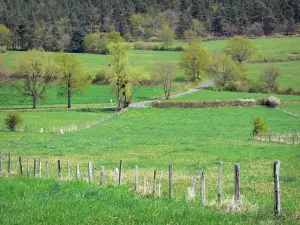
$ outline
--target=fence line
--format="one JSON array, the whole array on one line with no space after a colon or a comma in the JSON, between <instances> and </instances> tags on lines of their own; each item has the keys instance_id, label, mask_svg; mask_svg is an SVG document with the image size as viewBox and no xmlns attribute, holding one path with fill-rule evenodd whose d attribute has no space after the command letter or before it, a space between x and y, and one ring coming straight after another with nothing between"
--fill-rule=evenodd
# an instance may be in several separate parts
<instances>
[{"instance_id":1,"label":"fence line","mask_svg":"<svg viewBox=\"0 0 300 225\"><path fill-rule=\"evenodd\" d=\"M291 112L284 109L276 108L278 111L282 112L295 117L300 118L300 114L298 113Z\"/></svg>"},{"instance_id":2,"label":"fence line","mask_svg":"<svg viewBox=\"0 0 300 225\"><path fill-rule=\"evenodd\" d=\"M207 205L207 191L205 183L205 170L202 169L199 177L193 176L192 187L188 187L187 200L195 200L197 196L196 191L197 182L200 180L200 199L202 205ZM274 213L277 217L281 212L280 200L280 178L279 174L280 170L280 161L276 160L273 164L273 169L272 173L274 180ZM238 208L242 205L241 198L241 192L240 165L235 163L233 172L234 176L232 193L234 197L234 203ZM153 190L148 191L149 184L145 176L144 179L144 188L143 193L149 195L161 197L162 196L161 185L157 178L157 171L154 169L153 178ZM87 162L87 174L86 179L81 179L81 176L78 164L74 164L76 168L75 180L84 180L88 183L93 183L96 181L95 176L95 164L91 162ZM222 172L223 164L221 160L218 164L218 177L217 181L218 185L218 190L216 193L217 202L218 206L222 206L222 181ZM174 175L173 164L169 164L168 169L168 193L170 201L174 199L174 191L173 186L174 184L173 173ZM122 178L124 175L124 162L121 158L119 168L116 168L115 179L115 187L118 187L122 185ZM34 168L33 177L42 179L41 158L34 158ZM140 194L139 181L139 170L137 165L135 168L135 178L133 174L133 180L135 180L135 186L133 189L136 193ZM56 178L60 181L63 180L63 165L61 160L57 160L57 174ZM14 161L10 152L9 151L7 164L9 166L6 174L18 174L13 172L12 171L12 164ZM104 179L105 181L104 166L100 166L100 177L97 183L101 186L105 186ZM20 155L15 163L19 165L19 176L24 176L22 158ZM71 172L71 165L69 161L67 161L67 175L64 180L67 181L72 181ZM3 169L3 153L0 151L0 169L0 174L5 172ZM49 171L49 164L48 160L45 160L46 168L45 167L46 178L50 178ZM37 168L39 168L39 176L37 176ZM27 155L27 165L29 160ZM39 165L37 167L37 160ZM28 172L27 175L31 175Z\"/></svg>"},{"instance_id":3,"label":"fence line","mask_svg":"<svg viewBox=\"0 0 300 225\"><path fill-rule=\"evenodd\" d=\"M275 134L271 133L263 134L251 134L253 140L256 140L266 142L273 142L286 144L295 145L300 145L300 132L298 132L295 134L288 133L282 134Z\"/></svg>"}]
</instances>

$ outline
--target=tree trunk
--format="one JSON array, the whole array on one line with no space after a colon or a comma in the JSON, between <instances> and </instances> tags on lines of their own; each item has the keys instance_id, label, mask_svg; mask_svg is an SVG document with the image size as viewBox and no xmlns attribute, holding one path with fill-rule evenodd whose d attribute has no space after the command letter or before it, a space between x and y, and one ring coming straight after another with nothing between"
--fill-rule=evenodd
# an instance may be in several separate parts
<instances>
[{"instance_id":1,"label":"tree trunk","mask_svg":"<svg viewBox=\"0 0 300 225\"><path fill-rule=\"evenodd\" d=\"M34 109L38 108L36 107L37 103L37 98L35 94L33 97L33 109Z\"/></svg>"},{"instance_id":2,"label":"tree trunk","mask_svg":"<svg viewBox=\"0 0 300 225\"><path fill-rule=\"evenodd\" d=\"M71 108L71 100L72 96L71 89L71 85L72 84L68 83L68 108Z\"/></svg>"}]
</instances>

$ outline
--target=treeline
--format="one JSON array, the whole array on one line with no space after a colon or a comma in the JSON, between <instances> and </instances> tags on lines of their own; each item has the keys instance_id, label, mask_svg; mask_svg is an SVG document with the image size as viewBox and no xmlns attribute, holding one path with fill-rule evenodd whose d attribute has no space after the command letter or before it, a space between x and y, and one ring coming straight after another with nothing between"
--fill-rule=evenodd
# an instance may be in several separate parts
<instances>
[{"instance_id":1,"label":"treeline","mask_svg":"<svg viewBox=\"0 0 300 225\"><path fill-rule=\"evenodd\" d=\"M164 25L168 25L175 33L177 39L190 38L195 35L202 36L212 35L217 36L250 35L268 35L275 33L291 34L300 30L300 0L294 0L178 0L71 0L0 0L0 24L4 24L11 31L12 37L8 47L12 49L18 49L25 50L40 47L48 51L55 51L84 52L84 37L89 34L98 32L105 33L116 30L128 41L148 40L152 41L159 40L159 31Z\"/></svg>"}]
</instances>

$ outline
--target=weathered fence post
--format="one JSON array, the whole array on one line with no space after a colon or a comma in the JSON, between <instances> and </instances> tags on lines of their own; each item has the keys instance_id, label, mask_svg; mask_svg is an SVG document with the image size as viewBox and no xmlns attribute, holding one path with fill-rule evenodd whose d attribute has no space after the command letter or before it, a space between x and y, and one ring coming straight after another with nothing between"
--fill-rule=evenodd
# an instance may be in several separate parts
<instances>
[{"instance_id":1,"label":"weathered fence post","mask_svg":"<svg viewBox=\"0 0 300 225\"><path fill-rule=\"evenodd\" d=\"M29 165L29 160L28 151L27 153L27 158L26 156L27 160L27 175L29 178L30 174Z\"/></svg>"},{"instance_id":2,"label":"weathered fence post","mask_svg":"<svg viewBox=\"0 0 300 225\"><path fill-rule=\"evenodd\" d=\"M61 166L61 162L62 161L58 160L58 179L61 180L62 178L62 173Z\"/></svg>"},{"instance_id":3,"label":"weathered fence post","mask_svg":"<svg viewBox=\"0 0 300 225\"><path fill-rule=\"evenodd\" d=\"M70 181L71 177L71 175L70 164L68 160L67 169L68 178Z\"/></svg>"},{"instance_id":4,"label":"weathered fence post","mask_svg":"<svg viewBox=\"0 0 300 225\"><path fill-rule=\"evenodd\" d=\"M197 178L195 175L193 178L193 190L192 188L193 193L193 197L196 198L197 190L196 191L197 187Z\"/></svg>"},{"instance_id":5,"label":"weathered fence post","mask_svg":"<svg viewBox=\"0 0 300 225\"><path fill-rule=\"evenodd\" d=\"M222 161L220 161L219 164L218 180L218 204L221 205L222 205Z\"/></svg>"},{"instance_id":6,"label":"weathered fence post","mask_svg":"<svg viewBox=\"0 0 300 225\"><path fill-rule=\"evenodd\" d=\"M280 165L280 161L274 161L274 172L273 170L274 176L274 208L275 214L276 216L280 215L280 208L281 210L280 203L280 192L279 175Z\"/></svg>"},{"instance_id":7,"label":"weathered fence post","mask_svg":"<svg viewBox=\"0 0 300 225\"><path fill-rule=\"evenodd\" d=\"M158 187L158 196L161 197L161 184L159 182Z\"/></svg>"},{"instance_id":8,"label":"weathered fence post","mask_svg":"<svg viewBox=\"0 0 300 225\"><path fill-rule=\"evenodd\" d=\"M9 152L8 159L8 173L11 173L11 152Z\"/></svg>"},{"instance_id":9,"label":"weathered fence post","mask_svg":"<svg viewBox=\"0 0 300 225\"><path fill-rule=\"evenodd\" d=\"M156 194L156 170L154 170L153 181L153 194Z\"/></svg>"},{"instance_id":10,"label":"weathered fence post","mask_svg":"<svg viewBox=\"0 0 300 225\"><path fill-rule=\"evenodd\" d=\"M88 169L89 179L89 183L92 183L93 181L93 173L92 164L90 161L88 164Z\"/></svg>"},{"instance_id":11,"label":"weathered fence post","mask_svg":"<svg viewBox=\"0 0 300 225\"><path fill-rule=\"evenodd\" d=\"M234 196L235 204L239 205L240 203L240 168L239 164L235 164L235 184L234 182L235 187L234 192Z\"/></svg>"},{"instance_id":12,"label":"weathered fence post","mask_svg":"<svg viewBox=\"0 0 300 225\"><path fill-rule=\"evenodd\" d=\"M200 187L201 193L201 201L203 205L206 205L206 193L205 178L205 171L206 170L202 169L200 178L201 188Z\"/></svg>"},{"instance_id":13,"label":"weathered fence post","mask_svg":"<svg viewBox=\"0 0 300 225\"><path fill-rule=\"evenodd\" d=\"M2 152L0 152L0 173L2 173Z\"/></svg>"},{"instance_id":14,"label":"weathered fence post","mask_svg":"<svg viewBox=\"0 0 300 225\"><path fill-rule=\"evenodd\" d=\"M34 179L36 176L36 158L34 158L34 169L33 173L34 175Z\"/></svg>"},{"instance_id":15,"label":"weathered fence post","mask_svg":"<svg viewBox=\"0 0 300 225\"><path fill-rule=\"evenodd\" d=\"M136 164L136 168L135 183L135 191L138 192L139 190L139 169L137 165Z\"/></svg>"},{"instance_id":16,"label":"weathered fence post","mask_svg":"<svg viewBox=\"0 0 300 225\"><path fill-rule=\"evenodd\" d=\"M42 176L42 165L40 157L38 161L39 167L39 178L43 177Z\"/></svg>"},{"instance_id":17,"label":"weathered fence post","mask_svg":"<svg viewBox=\"0 0 300 225\"><path fill-rule=\"evenodd\" d=\"M46 173L46 177L49 178L49 168L48 161L45 161L45 167Z\"/></svg>"},{"instance_id":18,"label":"weathered fence post","mask_svg":"<svg viewBox=\"0 0 300 225\"><path fill-rule=\"evenodd\" d=\"M80 167L77 163L76 168L76 179L79 180L80 180Z\"/></svg>"},{"instance_id":19,"label":"weathered fence post","mask_svg":"<svg viewBox=\"0 0 300 225\"><path fill-rule=\"evenodd\" d=\"M169 199L172 200L173 198L173 169L172 164L169 164Z\"/></svg>"},{"instance_id":20,"label":"weathered fence post","mask_svg":"<svg viewBox=\"0 0 300 225\"><path fill-rule=\"evenodd\" d=\"M123 164L123 160L121 159L120 161L119 174L118 186L120 186L122 182L122 176Z\"/></svg>"},{"instance_id":21,"label":"weathered fence post","mask_svg":"<svg viewBox=\"0 0 300 225\"><path fill-rule=\"evenodd\" d=\"M20 156L19 158L19 162L20 174L22 177L23 173L22 163L22 159Z\"/></svg>"},{"instance_id":22,"label":"weathered fence post","mask_svg":"<svg viewBox=\"0 0 300 225\"><path fill-rule=\"evenodd\" d=\"M295 137L293 135L293 140L292 141L294 146L295 144Z\"/></svg>"},{"instance_id":23,"label":"weathered fence post","mask_svg":"<svg viewBox=\"0 0 300 225\"><path fill-rule=\"evenodd\" d=\"M100 171L101 171L100 174L100 186L104 186L105 182L105 176L104 172L105 174L104 166L101 166Z\"/></svg>"}]
</instances>

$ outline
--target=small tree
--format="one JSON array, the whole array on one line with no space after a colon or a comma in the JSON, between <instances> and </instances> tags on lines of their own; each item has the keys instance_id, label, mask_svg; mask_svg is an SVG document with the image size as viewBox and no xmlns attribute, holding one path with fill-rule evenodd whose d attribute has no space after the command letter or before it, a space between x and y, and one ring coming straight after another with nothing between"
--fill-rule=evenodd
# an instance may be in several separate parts
<instances>
[{"instance_id":1,"label":"small tree","mask_svg":"<svg viewBox=\"0 0 300 225\"><path fill-rule=\"evenodd\" d=\"M79 93L82 93L87 86L91 83L91 79L90 78L84 71L82 66L78 60L77 61L74 55L63 53L56 58L56 63L58 67L58 74L59 82L58 95L59 97L63 97L67 96L68 100L68 108L71 108L71 105L72 95Z\"/></svg>"},{"instance_id":2,"label":"small tree","mask_svg":"<svg viewBox=\"0 0 300 225\"><path fill-rule=\"evenodd\" d=\"M11 131L15 131L17 126L23 123L23 119L21 115L19 113L15 112L8 112L6 115L4 122L6 128Z\"/></svg>"},{"instance_id":3,"label":"small tree","mask_svg":"<svg viewBox=\"0 0 300 225\"><path fill-rule=\"evenodd\" d=\"M0 25L0 45L3 46L9 46L7 45L11 44L12 33L11 32L7 27L1 24Z\"/></svg>"},{"instance_id":4,"label":"small tree","mask_svg":"<svg viewBox=\"0 0 300 225\"><path fill-rule=\"evenodd\" d=\"M123 42L123 38L120 33L114 30L110 31L107 35L106 40L108 43L110 42L114 43Z\"/></svg>"},{"instance_id":5,"label":"small tree","mask_svg":"<svg viewBox=\"0 0 300 225\"><path fill-rule=\"evenodd\" d=\"M167 50L171 44L172 45L174 41L175 37L175 34L173 30L167 25L163 25L163 26L159 32L158 35L160 39L164 44L166 47Z\"/></svg>"},{"instance_id":6,"label":"small tree","mask_svg":"<svg viewBox=\"0 0 300 225\"><path fill-rule=\"evenodd\" d=\"M121 110L123 108L127 108L129 105L135 92L140 86L145 79L149 79L148 74L144 73L140 67L136 67L136 68L129 66L129 57L131 48L130 44L122 42L118 42L110 46L111 56L111 64L112 66L107 75L111 85L112 89L116 94L118 101L118 105L117 110Z\"/></svg>"},{"instance_id":7,"label":"small tree","mask_svg":"<svg viewBox=\"0 0 300 225\"><path fill-rule=\"evenodd\" d=\"M195 32L191 29L184 31L184 38L191 41L195 39L197 37L197 33Z\"/></svg>"},{"instance_id":8,"label":"small tree","mask_svg":"<svg viewBox=\"0 0 300 225\"><path fill-rule=\"evenodd\" d=\"M201 79L201 74L207 69L208 69L212 61L212 59L210 53L205 49L200 47L199 43L192 43L186 47L183 53L182 52L181 60L179 64L180 68L185 71L185 76L186 80L193 82L196 82Z\"/></svg>"},{"instance_id":9,"label":"small tree","mask_svg":"<svg viewBox=\"0 0 300 225\"><path fill-rule=\"evenodd\" d=\"M53 85L56 78L56 74L57 70L55 65L50 55L41 51L33 50L28 52L17 59L14 77L21 82L14 83L14 85L17 89L21 96L25 97L29 97L32 99L33 109L36 109L38 99L46 99L46 93L47 89Z\"/></svg>"},{"instance_id":10,"label":"small tree","mask_svg":"<svg viewBox=\"0 0 300 225\"><path fill-rule=\"evenodd\" d=\"M255 55L257 51L257 47L249 40L243 37L239 36L235 36L235 37L228 40L227 44L224 49L224 52L232 57L233 60L238 62L241 63L251 58Z\"/></svg>"},{"instance_id":11,"label":"small tree","mask_svg":"<svg viewBox=\"0 0 300 225\"><path fill-rule=\"evenodd\" d=\"M209 68L209 72L214 80L216 80L217 84L221 86L225 86L229 84L230 82L239 80L241 78L241 74L242 74L240 69L237 65L231 58L232 57L220 54L215 54L214 58L213 56L213 61Z\"/></svg>"},{"instance_id":12,"label":"small tree","mask_svg":"<svg viewBox=\"0 0 300 225\"><path fill-rule=\"evenodd\" d=\"M164 62L160 62L154 65L153 75L152 76L154 81L163 86L164 90L165 98L168 99L169 99L171 92L171 91L173 84L176 67L173 63Z\"/></svg>"},{"instance_id":13,"label":"small tree","mask_svg":"<svg viewBox=\"0 0 300 225\"><path fill-rule=\"evenodd\" d=\"M84 49L86 52L95 53L101 53L103 54L108 53L107 45L108 43L107 36L106 34L97 32L98 33L95 33L89 34L84 37Z\"/></svg>"},{"instance_id":14,"label":"small tree","mask_svg":"<svg viewBox=\"0 0 300 225\"><path fill-rule=\"evenodd\" d=\"M256 135L263 132L267 132L268 130L268 126L264 119L265 118L260 117L257 117L253 118L253 126L254 126L253 130L253 134Z\"/></svg>"},{"instance_id":15,"label":"small tree","mask_svg":"<svg viewBox=\"0 0 300 225\"><path fill-rule=\"evenodd\" d=\"M259 79L262 85L266 87L267 90L265 91L270 92L274 92L278 91L279 86L279 82L278 79L280 75L280 67L273 65L267 65L264 69L262 74L260 75L260 79Z\"/></svg>"}]
</instances>

